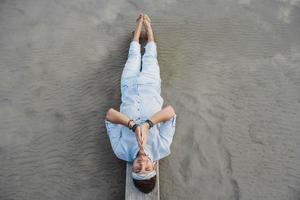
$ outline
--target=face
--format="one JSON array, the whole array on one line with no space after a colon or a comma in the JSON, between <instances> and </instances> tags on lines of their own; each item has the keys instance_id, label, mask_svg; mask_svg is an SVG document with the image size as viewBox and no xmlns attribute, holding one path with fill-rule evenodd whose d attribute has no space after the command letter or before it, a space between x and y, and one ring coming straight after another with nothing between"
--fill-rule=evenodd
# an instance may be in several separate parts
<instances>
[{"instance_id":1,"label":"face","mask_svg":"<svg viewBox=\"0 0 300 200\"><path fill-rule=\"evenodd\" d=\"M136 173L142 173L146 174L152 171L153 171L154 167L154 163L144 154L138 154L138 155L134 161L133 162L133 171Z\"/></svg>"}]
</instances>

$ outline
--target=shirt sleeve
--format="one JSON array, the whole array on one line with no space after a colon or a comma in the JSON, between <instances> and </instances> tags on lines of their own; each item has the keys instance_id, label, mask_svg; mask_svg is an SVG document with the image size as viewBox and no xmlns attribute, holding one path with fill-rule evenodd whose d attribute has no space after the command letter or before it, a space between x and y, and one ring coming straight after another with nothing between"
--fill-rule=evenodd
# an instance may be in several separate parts
<instances>
[{"instance_id":1,"label":"shirt sleeve","mask_svg":"<svg viewBox=\"0 0 300 200\"><path fill-rule=\"evenodd\" d=\"M107 133L109 137L112 148L116 156L120 159L125 160L127 161L128 159L127 150L122 143L121 139L122 133L122 125L113 123L105 119L105 123L107 131Z\"/></svg>"},{"instance_id":2,"label":"shirt sleeve","mask_svg":"<svg viewBox=\"0 0 300 200\"><path fill-rule=\"evenodd\" d=\"M175 114L172 118L164 122L160 123L159 128L160 140L160 151L163 152L165 152L161 154L167 155L170 154L170 148L173 138L175 131L176 121L177 115Z\"/></svg>"}]
</instances>

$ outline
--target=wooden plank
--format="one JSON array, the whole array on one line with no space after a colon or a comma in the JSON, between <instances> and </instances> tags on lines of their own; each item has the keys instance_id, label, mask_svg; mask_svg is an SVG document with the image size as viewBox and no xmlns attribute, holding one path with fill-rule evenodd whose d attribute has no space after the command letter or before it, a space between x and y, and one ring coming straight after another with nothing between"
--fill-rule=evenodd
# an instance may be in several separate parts
<instances>
[{"instance_id":1,"label":"wooden plank","mask_svg":"<svg viewBox=\"0 0 300 200\"><path fill-rule=\"evenodd\" d=\"M126 176L126 189L125 200L158 200L160 199L159 186L159 163L157 162L156 172L157 174L156 185L152 192L148 193L150 194L145 194L141 192L135 187L133 183L131 174L132 172L132 163L127 163Z\"/></svg>"}]
</instances>

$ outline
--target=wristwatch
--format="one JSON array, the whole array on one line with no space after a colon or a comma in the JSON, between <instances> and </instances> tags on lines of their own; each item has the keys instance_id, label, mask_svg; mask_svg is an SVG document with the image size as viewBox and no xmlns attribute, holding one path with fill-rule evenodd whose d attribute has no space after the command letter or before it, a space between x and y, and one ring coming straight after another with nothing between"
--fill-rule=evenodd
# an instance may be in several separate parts
<instances>
[{"instance_id":1,"label":"wristwatch","mask_svg":"<svg viewBox=\"0 0 300 200\"><path fill-rule=\"evenodd\" d=\"M145 122L149 124L149 129L153 127L154 124L153 123L150 119L147 119Z\"/></svg>"},{"instance_id":2,"label":"wristwatch","mask_svg":"<svg viewBox=\"0 0 300 200\"><path fill-rule=\"evenodd\" d=\"M131 119L128 121L127 127L128 125L128 128L134 132L135 132L136 127L137 129L138 124L135 123L133 126L130 126L130 122L132 121L133 122L135 121Z\"/></svg>"}]
</instances>

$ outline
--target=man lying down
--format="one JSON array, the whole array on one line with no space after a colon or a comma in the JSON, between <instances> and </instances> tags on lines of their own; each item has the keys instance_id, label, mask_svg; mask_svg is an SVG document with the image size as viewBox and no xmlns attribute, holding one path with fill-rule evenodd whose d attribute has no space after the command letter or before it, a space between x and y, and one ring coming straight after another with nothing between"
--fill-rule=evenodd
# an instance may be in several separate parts
<instances>
[{"instance_id":1,"label":"man lying down","mask_svg":"<svg viewBox=\"0 0 300 200\"><path fill-rule=\"evenodd\" d=\"M122 102L120 106L120 112L112 108L107 111L105 120L108 136L109 136L112 148L117 157L128 162L133 162L132 175L134 185L141 191L145 193L151 192L155 186L156 180L156 162L170 154L170 146L175 132L176 116L175 112L172 106L167 106L162 109L164 99L161 96L161 85L160 70L157 58L157 51L151 26L150 19L147 15L140 14L136 21L136 28L131 42L129 48L128 57L121 75L121 98ZM141 57L141 46L139 42L142 26L144 26L147 33L147 43L145 46L145 53Z\"/></svg>"}]
</instances>

